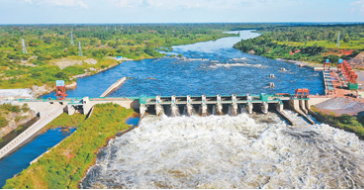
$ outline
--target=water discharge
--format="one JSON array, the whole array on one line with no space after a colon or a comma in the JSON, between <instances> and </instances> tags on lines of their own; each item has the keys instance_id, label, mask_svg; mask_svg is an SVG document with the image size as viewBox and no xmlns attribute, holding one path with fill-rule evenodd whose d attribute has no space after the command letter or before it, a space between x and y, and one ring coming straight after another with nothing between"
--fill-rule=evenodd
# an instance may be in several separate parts
<instances>
[{"instance_id":1,"label":"water discharge","mask_svg":"<svg viewBox=\"0 0 364 190\"><path fill-rule=\"evenodd\" d=\"M275 114L262 115L258 114L251 116L243 113L237 116L184 117L146 116L141 122L139 127L130 132L111 141L107 147L103 148L98 156L97 164L90 169L83 183L84 188L97 188L101 187L114 188L364 188L364 143L353 134L323 124L309 125L294 113L288 111L289 117L294 118L299 125L295 127L288 126Z\"/></svg>"}]
</instances>

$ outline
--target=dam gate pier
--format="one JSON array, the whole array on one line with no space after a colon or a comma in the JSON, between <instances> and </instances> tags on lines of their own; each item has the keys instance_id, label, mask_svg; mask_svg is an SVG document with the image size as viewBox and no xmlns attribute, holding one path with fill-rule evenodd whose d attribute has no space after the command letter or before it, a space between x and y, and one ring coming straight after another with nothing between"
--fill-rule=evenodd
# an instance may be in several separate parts
<instances>
[{"instance_id":1,"label":"dam gate pier","mask_svg":"<svg viewBox=\"0 0 364 190\"><path fill-rule=\"evenodd\" d=\"M209 95L193 96L188 95L186 96L157 96L153 97L141 96L139 100L139 111L142 116L146 114L164 115L174 116L185 115L189 116L194 115L206 116L211 115L222 115L227 114L232 115L236 115L243 113L253 114L253 112L258 112L266 114L270 111L276 112L291 125L295 125L293 121L287 117L284 109L289 109L297 113L305 119L309 124L316 124L308 115L316 114L310 109L312 104L313 105L317 104L328 99L329 98L321 97L309 98L309 89L297 89L295 95L287 94L282 94L268 95L263 93L259 95L219 95L213 96Z\"/></svg>"}]
</instances>

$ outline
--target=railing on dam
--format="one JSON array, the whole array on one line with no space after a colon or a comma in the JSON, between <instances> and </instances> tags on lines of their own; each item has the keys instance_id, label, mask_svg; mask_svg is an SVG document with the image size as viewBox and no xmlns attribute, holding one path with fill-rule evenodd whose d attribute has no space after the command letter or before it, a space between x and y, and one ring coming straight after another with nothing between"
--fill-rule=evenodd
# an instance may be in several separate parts
<instances>
[{"instance_id":1,"label":"railing on dam","mask_svg":"<svg viewBox=\"0 0 364 190\"><path fill-rule=\"evenodd\" d=\"M295 98L297 97L293 94L281 95L274 94L276 95L269 95L263 94L265 95L259 95L235 95L238 101L241 101L237 103L245 103L244 99L245 101L247 96L251 96L252 98L252 102L270 101L274 101L274 99L280 99L285 100L292 99L305 100L309 100L309 98L307 97L301 97ZM135 97L90 97L89 100L92 101L131 101L138 100L143 104L151 104L155 100L157 96L151 96L141 95L143 96ZM54 102L65 103L76 104L80 103L83 99L83 97L75 97L73 98L69 98L62 100L57 100L56 98L38 99L6 99L6 101L15 101L24 103L31 102L45 102L56 103ZM215 95L206 95L204 96L208 99L212 99L218 97ZM220 97L223 99L228 99L232 97L232 95L221 95ZM189 96L192 100L201 98L201 96L192 95L194 96ZM158 96L162 99L167 99L173 97L171 96ZM178 100L188 97L186 96L175 96ZM268 97L268 100L263 99ZM226 100L227 102L226 103L231 100ZM199 102L194 102L197 103Z\"/></svg>"}]
</instances>

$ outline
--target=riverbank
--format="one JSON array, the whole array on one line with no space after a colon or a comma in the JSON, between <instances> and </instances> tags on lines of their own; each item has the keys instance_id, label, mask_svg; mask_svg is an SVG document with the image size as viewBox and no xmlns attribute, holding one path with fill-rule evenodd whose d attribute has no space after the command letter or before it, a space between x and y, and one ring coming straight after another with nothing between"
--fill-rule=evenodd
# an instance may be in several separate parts
<instances>
[{"instance_id":1,"label":"riverbank","mask_svg":"<svg viewBox=\"0 0 364 190\"><path fill-rule=\"evenodd\" d=\"M355 133L359 138L364 139L364 103L351 98L345 98L339 97L337 98L333 98L319 104L315 106L312 106L312 110L317 114L316 117L320 122L326 123L334 127L346 130L347 131Z\"/></svg>"},{"instance_id":2,"label":"riverbank","mask_svg":"<svg viewBox=\"0 0 364 190\"><path fill-rule=\"evenodd\" d=\"M114 138L117 133L128 129L130 126L125 123L126 119L134 114L131 109L126 109L114 104L103 104L96 106L92 117L86 120L79 121L79 118L73 120L74 124L77 124L77 131L68 138L63 141L59 146L52 148L50 152L42 156L37 162L33 164L13 178L8 180L4 188L35 188L40 189L45 188L49 189L68 188L76 188L79 182L85 174L88 168L95 163L98 149L106 145L111 138ZM64 119L57 119L50 127L55 126ZM63 115L62 117L67 117Z\"/></svg>"},{"instance_id":3,"label":"riverbank","mask_svg":"<svg viewBox=\"0 0 364 190\"><path fill-rule=\"evenodd\" d=\"M275 59L278 61L282 61L296 65L300 67L304 67L309 68L315 71L323 71L323 67L322 64L315 63L311 63L310 61L310 63L301 61L293 60L288 60L280 58Z\"/></svg>"},{"instance_id":4,"label":"riverbank","mask_svg":"<svg viewBox=\"0 0 364 190\"><path fill-rule=\"evenodd\" d=\"M352 25L351 27L340 25L334 25L326 26L318 25L316 26L286 27L261 29L257 30L263 34L260 37L239 42L234 47L244 52L254 52L254 54L274 59L281 58L289 60L294 60L308 62L322 63L328 58L332 63L336 64L340 58L346 60L353 58L363 51L363 48L348 38L350 37L358 40L363 37L360 36L362 25ZM347 34L346 40L340 42L340 46L337 46L337 37L333 37L336 35L326 35L329 30L332 34L336 31L340 31Z\"/></svg>"}]
</instances>

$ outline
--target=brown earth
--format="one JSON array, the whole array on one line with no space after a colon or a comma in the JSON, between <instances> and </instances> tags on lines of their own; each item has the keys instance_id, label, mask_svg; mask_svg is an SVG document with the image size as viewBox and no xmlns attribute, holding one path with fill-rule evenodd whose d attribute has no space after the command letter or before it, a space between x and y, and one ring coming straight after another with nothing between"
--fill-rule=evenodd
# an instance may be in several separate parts
<instances>
[{"instance_id":1,"label":"brown earth","mask_svg":"<svg viewBox=\"0 0 364 190\"><path fill-rule=\"evenodd\" d=\"M82 63L91 64L96 64L97 62L97 60L93 59L78 60L66 58L64 58L60 59L51 61L51 64L57 65L62 69L63 69L69 66L80 65L84 64Z\"/></svg>"},{"instance_id":2,"label":"brown earth","mask_svg":"<svg viewBox=\"0 0 364 190\"><path fill-rule=\"evenodd\" d=\"M359 112L363 112L364 110L364 103L353 99L348 97L338 97L326 101L319 104L315 106L318 110L323 112L326 113L334 113L334 115L339 116L343 114L353 115L357 115Z\"/></svg>"},{"instance_id":3,"label":"brown earth","mask_svg":"<svg viewBox=\"0 0 364 190\"><path fill-rule=\"evenodd\" d=\"M359 54L355 57L349 61L349 62L352 67L352 68L359 69L364 69L364 52L363 52Z\"/></svg>"}]
</instances>

